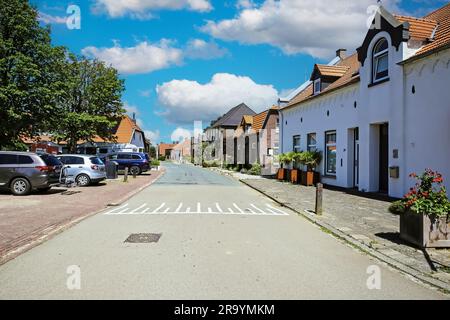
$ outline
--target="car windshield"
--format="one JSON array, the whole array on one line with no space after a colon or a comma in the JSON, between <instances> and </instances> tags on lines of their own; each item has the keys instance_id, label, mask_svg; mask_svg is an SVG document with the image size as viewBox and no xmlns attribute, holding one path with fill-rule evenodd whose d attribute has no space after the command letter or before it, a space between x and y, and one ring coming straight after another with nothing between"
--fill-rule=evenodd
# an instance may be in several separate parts
<instances>
[{"instance_id":1,"label":"car windshield","mask_svg":"<svg viewBox=\"0 0 450 320\"><path fill-rule=\"evenodd\" d=\"M61 166L62 164L62 162L55 157L51 155L46 155L46 154L44 155L40 155L41 159L44 161L47 166Z\"/></svg>"},{"instance_id":2,"label":"car windshield","mask_svg":"<svg viewBox=\"0 0 450 320\"><path fill-rule=\"evenodd\" d=\"M91 157L90 160L92 164L98 165L102 165L104 164L102 160L100 158L96 157Z\"/></svg>"}]
</instances>

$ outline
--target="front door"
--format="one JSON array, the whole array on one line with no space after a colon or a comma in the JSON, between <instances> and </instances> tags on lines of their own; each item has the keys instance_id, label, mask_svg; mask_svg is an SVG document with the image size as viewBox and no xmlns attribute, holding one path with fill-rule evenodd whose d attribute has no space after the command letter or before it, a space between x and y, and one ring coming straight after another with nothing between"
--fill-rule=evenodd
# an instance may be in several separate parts
<instances>
[{"instance_id":1,"label":"front door","mask_svg":"<svg viewBox=\"0 0 450 320\"><path fill-rule=\"evenodd\" d=\"M248 135L245 139L245 165L248 166L249 164L249 155L250 151L249 146L250 148L249 142L249 138Z\"/></svg>"},{"instance_id":2,"label":"front door","mask_svg":"<svg viewBox=\"0 0 450 320\"><path fill-rule=\"evenodd\" d=\"M238 144L237 143L237 138L234 138L234 163L232 164L236 165L238 164L237 153Z\"/></svg>"},{"instance_id":3,"label":"front door","mask_svg":"<svg viewBox=\"0 0 450 320\"><path fill-rule=\"evenodd\" d=\"M359 187L359 168L360 154L359 149L360 151L359 138L359 128L355 128L354 131L354 186L355 188Z\"/></svg>"},{"instance_id":4,"label":"front door","mask_svg":"<svg viewBox=\"0 0 450 320\"><path fill-rule=\"evenodd\" d=\"M379 162L380 165L379 170L379 191L382 193L389 193L389 126L387 123L380 125L380 144L379 153L380 157Z\"/></svg>"}]
</instances>

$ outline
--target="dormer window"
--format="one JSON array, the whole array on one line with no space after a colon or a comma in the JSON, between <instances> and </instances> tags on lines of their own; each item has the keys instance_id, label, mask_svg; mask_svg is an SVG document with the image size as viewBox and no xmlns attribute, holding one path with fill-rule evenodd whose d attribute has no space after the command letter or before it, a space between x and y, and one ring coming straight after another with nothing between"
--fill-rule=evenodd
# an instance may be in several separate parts
<instances>
[{"instance_id":1,"label":"dormer window","mask_svg":"<svg viewBox=\"0 0 450 320\"><path fill-rule=\"evenodd\" d=\"M378 41L374 48L373 53L373 83L388 79L389 74L388 70L389 64L389 49L387 39L383 38Z\"/></svg>"},{"instance_id":2,"label":"dormer window","mask_svg":"<svg viewBox=\"0 0 450 320\"><path fill-rule=\"evenodd\" d=\"M320 78L314 81L314 95L319 94L321 91L321 80Z\"/></svg>"}]
</instances>

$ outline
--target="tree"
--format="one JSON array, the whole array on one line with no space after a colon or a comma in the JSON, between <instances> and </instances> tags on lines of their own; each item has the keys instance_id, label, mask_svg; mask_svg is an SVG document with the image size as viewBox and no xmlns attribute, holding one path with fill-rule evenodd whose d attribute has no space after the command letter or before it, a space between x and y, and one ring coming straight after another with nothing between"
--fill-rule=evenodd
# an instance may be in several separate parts
<instances>
[{"instance_id":1,"label":"tree","mask_svg":"<svg viewBox=\"0 0 450 320\"><path fill-rule=\"evenodd\" d=\"M62 71L66 63L66 49L62 47L53 47L51 44L49 27L42 28L37 20L38 13L36 9L30 6L27 0L0 0L0 129L0 148L20 148L21 137L26 136L31 137L52 127L52 121L55 117L56 108L66 88L65 80Z\"/></svg>"},{"instance_id":2,"label":"tree","mask_svg":"<svg viewBox=\"0 0 450 320\"><path fill-rule=\"evenodd\" d=\"M55 137L58 140L62 140L66 141L70 152L75 153L78 141L83 141L92 142L93 138L98 137L107 140L114 141L113 130L123 116L125 111L122 107L121 96L124 89L124 81L119 79L117 70L111 67L105 65L105 63L95 60L89 60L70 55L66 71L67 73L67 83L68 87L58 111L60 120L56 128Z\"/></svg>"},{"instance_id":3,"label":"tree","mask_svg":"<svg viewBox=\"0 0 450 320\"><path fill-rule=\"evenodd\" d=\"M155 146L150 146L149 150L149 154L152 159L155 159L157 154Z\"/></svg>"}]
</instances>

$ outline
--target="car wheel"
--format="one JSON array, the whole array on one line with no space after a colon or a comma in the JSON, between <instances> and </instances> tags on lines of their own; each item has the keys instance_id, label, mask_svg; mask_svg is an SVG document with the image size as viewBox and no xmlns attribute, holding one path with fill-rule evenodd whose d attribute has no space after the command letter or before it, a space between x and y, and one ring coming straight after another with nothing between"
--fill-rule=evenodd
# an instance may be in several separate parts
<instances>
[{"instance_id":1,"label":"car wheel","mask_svg":"<svg viewBox=\"0 0 450 320\"><path fill-rule=\"evenodd\" d=\"M21 196L28 195L31 191L31 185L27 179L23 178L17 178L13 180L11 184L11 191L14 195Z\"/></svg>"},{"instance_id":2,"label":"car wheel","mask_svg":"<svg viewBox=\"0 0 450 320\"><path fill-rule=\"evenodd\" d=\"M133 175L140 175L141 173L141 169L137 166L132 166L130 169L130 174Z\"/></svg>"},{"instance_id":3,"label":"car wheel","mask_svg":"<svg viewBox=\"0 0 450 320\"><path fill-rule=\"evenodd\" d=\"M82 186L80 187L88 186L90 184L90 180L89 176L88 176L84 174L81 174L77 176L75 182L76 180L77 185Z\"/></svg>"}]
</instances>

